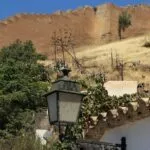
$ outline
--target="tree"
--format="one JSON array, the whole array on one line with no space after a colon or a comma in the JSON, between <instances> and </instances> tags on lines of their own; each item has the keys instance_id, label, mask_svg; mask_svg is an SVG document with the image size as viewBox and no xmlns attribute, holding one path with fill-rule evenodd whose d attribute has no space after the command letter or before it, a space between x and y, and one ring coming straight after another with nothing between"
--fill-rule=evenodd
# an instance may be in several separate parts
<instances>
[{"instance_id":1,"label":"tree","mask_svg":"<svg viewBox=\"0 0 150 150\"><path fill-rule=\"evenodd\" d=\"M44 101L42 96L47 90L48 84L47 80L48 80L47 72L42 64L37 63L37 61L45 59L45 56L36 53L35 49L31 41L22 42L18 40L6 47L3 47L0 51L0 136L5 137L9 135L18 135L22 133L20 132L27 131L31 131L34 123L34 113L37 109L41 107L46 106L46 101Z\"/></svg>"},{"instance_id":2,"label":"tree","mask_svg":"<svg viewBox=\"0 0 150 150\"><path fill-rule=\"evenodd\" d=\"M73 66L78 68L79 70L79 71L83 72L84 70L83 66L82 65L76 56L74 49L75 44L73 38L72 33L68 30L59 30L59 33L55 32L54 32L52 37L51 38L52 46L54 47L55 63L56 66L54 67L59 70L59 68L60 66L65 64L67 63L67 59L69 60L71 57L72 63Z\"/></svg>"},{"instance_id":3,"label":"tree","mask_svg":"<svg viewBox=\"0 0 150 150\"><path fill-rule=\"evenodd\" d=\"M124 32L126 28L128 28L131 24L131 15L129 14L125 11L124 11L119 15L118 22L118 32L120 40L122 39L122 30Z\"/></svg>"}]
</instances>

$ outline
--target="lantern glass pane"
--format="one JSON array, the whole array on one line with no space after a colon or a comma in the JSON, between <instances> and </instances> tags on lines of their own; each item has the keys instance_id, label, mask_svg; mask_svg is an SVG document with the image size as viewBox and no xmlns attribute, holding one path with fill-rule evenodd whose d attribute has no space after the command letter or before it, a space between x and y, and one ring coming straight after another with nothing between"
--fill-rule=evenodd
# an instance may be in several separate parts
<instances>
[{"instance_id":1,"label":"lantern glass pane","mask_svg":"<svg viewBox=\"0 0 150 150\"><path fill-rule=\"evenodd\" d=\"M50 119L50 123L51 122L57 121L57 98L56 93L52 93L52 94L48 96L48 106L50 118L49 116Z\"/></svg>"},{"instance_id":2,"label":"lantern glass pane","mask_svg":"<svg viewBox=\"0 0 150 150\"><path fill-rule=\"evenodd\" d=\"M69 93L65 93L61 92L63 93L59 93L59 117L61 118L59 118L61 122L76 122L79 114L80 108L82 97L82 95Z\"/></svg>"}]
</instances>

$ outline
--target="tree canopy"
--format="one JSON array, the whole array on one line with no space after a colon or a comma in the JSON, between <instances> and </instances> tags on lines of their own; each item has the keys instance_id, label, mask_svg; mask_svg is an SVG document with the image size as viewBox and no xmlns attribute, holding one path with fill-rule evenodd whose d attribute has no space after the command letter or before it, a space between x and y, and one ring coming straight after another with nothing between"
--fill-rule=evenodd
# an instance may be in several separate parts
<instances>
[{"instance_id":1,"label":"tree canopy","mask_svg":"<svg viewBox=\"0 0 150 150\"><path fill-rule=\"evenodd\" d=\"M131 24L131 15L125 11L124 11L119 15L118 22L118 31L119 37L121 40L122 36L121 32L123 31L124 32L126 28L128 28Z\"/></svg>"},{"instance_id":2,"label":"tree canopy","mask_svg":"<svg viewBox=\"0 0 150 150\"><path fill-rule=\"evenodd\" d=\"M42 60L46 58L45 56L36 53L36 49L34 47L31 41L22 42L18 40L8 46L4 47L0 51L0 136L4 137L13 135L17 135L24 131L32 130L32 126L34 123L34 112L40 107L46 106L46 102L41 95L47 91L48 84L47 79L48 79L47 72L43 65L37 63L38 60Z\"/></svg>"}]
</instances>

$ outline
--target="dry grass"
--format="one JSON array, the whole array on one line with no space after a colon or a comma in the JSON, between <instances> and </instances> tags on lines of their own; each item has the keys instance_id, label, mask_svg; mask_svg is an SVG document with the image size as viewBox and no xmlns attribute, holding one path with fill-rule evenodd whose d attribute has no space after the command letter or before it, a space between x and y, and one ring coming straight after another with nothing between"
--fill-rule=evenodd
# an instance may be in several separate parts
<instances>
[{"instance_id":1,"label":"dry grass","mask_svg":"<svg viewBox=\"0 0 150 150\"><path fill-rule=\"evenodd\" d=\"M139 63L144 66L144 65L149 66L150 64L150 50L147 48L142 46L144 45L146 36L139 36L141 37L132 38L120 41L115 42L100 46L88 46L76 49L77 53L77 57L81 59L82 58L89 58L83 62L87 66L91 66L96 63L97 67L90 68L91 71L95 70L99 71L99 66L103 65L104 66L104 70L107 74L109 79L113 80L118 80L119 78L119 76L117 72L112 71L111 66L111 53L112 51L115 58L117 53L118 55L119 53L119 57L129 64L135 63ZM133 70L135 69L128 67L131 65L127 65L125 68L125 80L136 80L139 82L150 82L150 71L145 71L139 67L139 69L137 65L137 69Z\"/></svg>"},{"instance_id":2,"label":"dry grass","mask_svg":"<svg viewBox=\"0 0 150 150\"><path fill-rule=\"evenodd\" d=\"M75 49L77 58L79 59L81 64L84 66L87 71L91 73L94 72L105 72L108 80L120 80L120 76L118 72L111 69L111 53L112 52L115 59L116 55L117 54L118 54L120 58L124 60L124 62L128 62L128 65L125 66L124 75L124 80L135 80L139 82L143 82L150 83L150 54L150 49L145 47L143 47L143 44L148 40L150 36L146 35L147 36L142 36L134 38L127 39L120 41L115 42L100 46L86 46L78 48ZM78 75L82 78L83 75L80 74L78 70L71 65L72 63L72 59L68 56L66 55L67 63L69 63L69 65L73 70L72 74L76 79ZM53 62L51 61L41 62L46 64L45 65L51 64L52 66ZM135 68L130 66L134 63L138 64Z\"/></svg>"}]
</instances>

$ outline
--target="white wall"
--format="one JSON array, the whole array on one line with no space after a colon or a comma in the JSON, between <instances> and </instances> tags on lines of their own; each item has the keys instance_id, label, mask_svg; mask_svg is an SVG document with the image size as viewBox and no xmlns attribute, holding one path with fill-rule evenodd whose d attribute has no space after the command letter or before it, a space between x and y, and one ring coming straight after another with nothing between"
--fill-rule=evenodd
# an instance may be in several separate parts
<instances>
[{"instance_id":1,"label":"white wall","mask_svg":"<svg viewBox=\"0 0 150 150\"><path fill-rule=\"evenodd\" d=\"M41 144L44 145L45 145L47 141L45 140L48 139L52 134L52 129L51 131L42 129L36 129L36 137L40 138Z\"/></svg>"},{"instance_id":2,"label":"white wall","mask_svg":"<svg viewBox=\"0 0 150 150\"><path fill-rule=\"evenodd\" d=\"M118 96L116 97L123 96L125 94L132 94L137 93L137 81L109 81L105 83L104 86L107 91L108 91L108 95L111 96Z\"/></svg>"},{"instance_id":3,"label":"white wall","mask_svg":"<svg viewBox=\"0 0 150 150\"><path fill-rule=\"evenodd\" d=\"M136 122L125 125L111 129L105 132L105 133L101 139L101 141L103 141L113 143L120 143L121 136L122 137L126 137L127 143L127 150L150 150L150 117L148 118L137 121Z\"/></svg>"}]
</instances>

